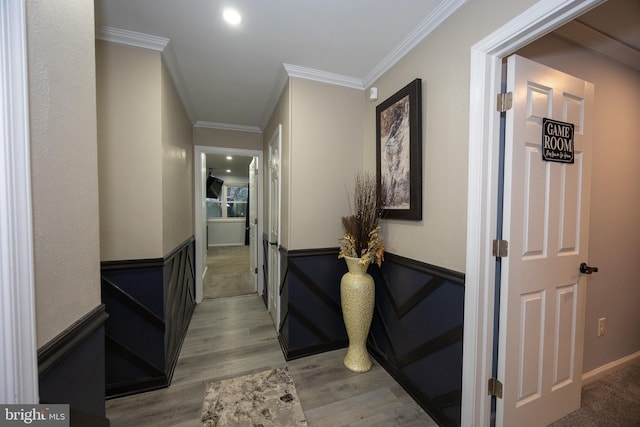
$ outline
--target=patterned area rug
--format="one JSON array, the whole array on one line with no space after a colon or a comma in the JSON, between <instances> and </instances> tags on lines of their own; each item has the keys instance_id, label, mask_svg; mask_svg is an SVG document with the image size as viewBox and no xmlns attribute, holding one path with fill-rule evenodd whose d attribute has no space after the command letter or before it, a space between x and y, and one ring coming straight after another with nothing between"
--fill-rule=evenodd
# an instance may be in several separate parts
<instances>
[{"instance_id":1,"label":"patterned area rug","mask_svg":"<svg viewBox=\"0 0 640 427\"><path fill-rule=\"evenodd\" d=\"M295 385L287 367L284 367L232 379L214 382L207 385L202 410L202 425L207 427L220 426L255 426L270 427L293 426L308 426L304 413L300 404Z\"/></svg>"}]
</instances>

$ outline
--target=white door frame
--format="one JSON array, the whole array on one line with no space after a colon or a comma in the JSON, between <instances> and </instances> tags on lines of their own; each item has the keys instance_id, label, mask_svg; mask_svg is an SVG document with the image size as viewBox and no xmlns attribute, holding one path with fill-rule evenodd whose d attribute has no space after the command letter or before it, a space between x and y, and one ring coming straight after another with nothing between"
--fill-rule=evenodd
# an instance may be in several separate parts
<instances>
[{"instance_id":1,"label":"white door frame","mask_svg":"<svg viewBox=\"0 0 640 427\"><path fill-rule=\"evenodd\" d=\"M0 292L0 347L4 349L0 353L0 402L7 404L38 404L38 380L35 311L35 290L32 218L28 86L25 0L0 2L0 201Z\"/></svg>"},{"instance_id":2,"label":"white door frame","mask_svg":"<svg viewBox=\"0 0 640 427\"><path fill-rule=\"evenodd\" d=\"M257 157L254 157L249 165L249 190L247 215L249 218L249 239L250 261L249 259L252 280L258 294L262 295L264 291L257 286L259 280L260 270L258 262L258 253L263 251L262 238L258 234L257 221L261 214L258 210L258 178L258 173L263 166L259 164Z\"/></svg>"},{"instance_id":3,"label":"white door frame","mask_svg":"<svg viewBox=\"0 0 640 427\"><path fill-rule=\"evenodd\" d=\"M258 225L257 232L258 236L262 236L263 224L263 196L264 192L263 187L263 150L257 150L216 147L195 145L194 148L194 190L195 238L196 242L195 247L195 271L196 303L202 302L203 296L203 275L205 270L205 266L203 260L204 256L202 242L206 240L203 229L201 225L206 223L206 214L202 206L202 201L205 197L205 190L201 176L202 168L206 169L206 164L203 164L202 158L202 154L222 154L258 158ZM262 274L258 274L258 294L262 294L264 287ZM258 266L262 266L264 261L262 250L258 250Z\"/></svg>"},{"instance_id":4,"label":"white door frame","mask_svg":"<svg viewBox=\"0 0 640 427\"><path fill-rule=\"evenodd\" d=\"M496 235L498 169L499 116L496 112L496 94L500 93L502 69L500 60L606 0L542 0L471 47L470 78L469 146L467 220L467 249L465 282L465 300L463 349L462 426L488 426L490 421L490 398L487 392L487 382L491 375L493 351L493 329L495 274L495 258L491 256L491 243Z\"/></svg>"}]
</instances>

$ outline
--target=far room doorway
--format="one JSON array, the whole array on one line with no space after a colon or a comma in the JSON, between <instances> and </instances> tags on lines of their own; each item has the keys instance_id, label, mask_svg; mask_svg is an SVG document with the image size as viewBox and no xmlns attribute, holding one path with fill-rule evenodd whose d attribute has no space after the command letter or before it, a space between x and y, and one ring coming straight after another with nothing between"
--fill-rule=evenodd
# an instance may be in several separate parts
<instances>
[{"instance_id":1,"label":"far room doorway","mask_svg":"<svg viewBox=\"0 0 640 427\"><path fill-rule=\"evenodd\" d=\"M257 242L262 228L261 209L262 203L262 152L253 150L243 150L196 146L195 150L196 174L195 198L196 202L196 278L197 301L210 299L253 294L261 295L263 291L262 277L257 274L263 261Z\"/></svg>"}]
</instances>

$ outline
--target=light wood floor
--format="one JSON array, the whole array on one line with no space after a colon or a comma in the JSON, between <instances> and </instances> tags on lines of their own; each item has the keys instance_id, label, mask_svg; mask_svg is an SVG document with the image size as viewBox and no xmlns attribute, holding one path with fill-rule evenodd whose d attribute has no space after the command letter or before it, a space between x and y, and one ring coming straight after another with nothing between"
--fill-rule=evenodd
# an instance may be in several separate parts
<instances>
[{"instance_id":1,"label":"light wood floor","mask_svg":"<svg viewBox=\"0 0 640 427\"><path fill-rule=\"evenodd\" d=\"M169 388L107 401L107 415L113 427L126 426L198 426L205 384L217 380L231 378L285 365L289 366L306 416L310 426L433 426L437 425L375 361L371 371L363 374L351 373L341 363L347 350L339 350L286 362L282 354L271 319L258 295L243 296L208 300L197 306L193 317Z\"/></svg>"}]
</instances>

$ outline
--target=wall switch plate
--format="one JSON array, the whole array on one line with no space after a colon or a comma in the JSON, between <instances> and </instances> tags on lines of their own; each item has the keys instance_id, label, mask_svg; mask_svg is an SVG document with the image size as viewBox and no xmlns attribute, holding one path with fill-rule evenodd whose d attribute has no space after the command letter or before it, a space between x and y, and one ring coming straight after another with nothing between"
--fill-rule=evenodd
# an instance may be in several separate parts
<instances>
[{"instance_id":1,"label":"wall switch plate","mask_svg":"<svg viewBox=\"0 0 640 427\"><path fill-rule=\"evenodd\" d=\"M600 337L605 335L607 326L607 321L606 317L601 317L603 318L599 318L598 323L598 336Z\"/></svg>"}]
</instances>

